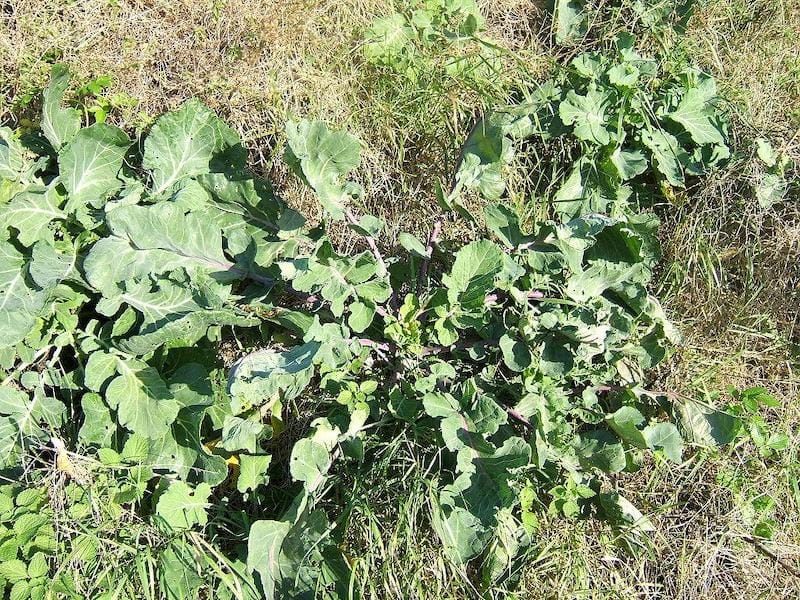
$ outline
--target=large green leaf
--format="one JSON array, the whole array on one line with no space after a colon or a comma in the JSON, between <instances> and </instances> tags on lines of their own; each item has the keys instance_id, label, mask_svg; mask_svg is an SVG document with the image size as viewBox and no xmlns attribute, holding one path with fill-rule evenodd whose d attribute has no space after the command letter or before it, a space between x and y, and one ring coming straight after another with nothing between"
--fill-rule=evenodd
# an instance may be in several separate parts
<instances>
[{"instance_id":1,"label":"large green leaf","mask_svg":"<svg viewBox=\"0 0 800 600\"><path fill-rule=\"evenodd\" d=\"M590 87L585 96L580 95L571 90L559 107L559 114L565 125L573 125L575 134L579 139L592 142L602 146L607 145L611 140L608 125L609 116L608 112L609 96L595 87Z\"/></svg>"},{"instance_id":2,"label":"large green leaf","mask_svg":"<svg viewBox=\"0 0 800 600\"><path fill-rule=\"evenodd\" d=\"M587 33L587 17L584 7L584 0L556 0L554 7L554 20L556 28L556 42L563 43L574 41Z\"/></svg>"},{"instance_id":3,"label":"large green leaf","mask_svg":"<svg viewBox=\"0 0 800 600\"><path fill-rule=\"evenodd\" d=\"M22 179L27 175L28 165L25 154L25 149L20 141L11 129L7 127L0 127L0 179L18 181Z\"/></svg>"},{"instance_id":4,"label":"large green leaf","mask_svg":"<svg viewBox=\"0 0 800 600\"><path fill-rule=\"evenodd\" d=\"M295 479L304 483L304 487L309 492L315 491L324 481L331 464L330 452L327 447L312 439L306 438L297 442L293 448L290 461L290 472Z\"/></svg>"},{"instance_id":5,"label":"large green leaf","mask_svg":"<svg viewBox=\"0 0 800 600\"><path fill-rule=\"evenodd\" d=\"M683 441L677 428L674 424L665 422L648 425L642 432L649 448L656 450L662 450L667 458L677 463L681 461L683 446Z\"/></svg>"},{"instance_id":6,"label":"large green leaf","mask_svg":"<svg viewBox=\"0 0 800 600\"><path fill-rule=\"evenodd\" d=\"M238 267L225 256L221 230L217 225L197 213L188 212L173 203L161 203L150 206L125 206L115 209L108 214L107 221L113 236L102 239L93 246L84 263L84 267L89 283L105 295L111 297L119 295L120 291L118 284L147 275L160 274L182 268L188 271L198 270L222 281L229 281L243 276L246 271Z\"/></svg>"},{"instance_id":7,"label":"large green leaf","mask_svg":"<svg viewBox=\"0 0 800 600\"><path fill-rule=\"evenodd\" d=\"M687 91L674 111L667 113L666 117L679 124L689 133L696 144L725 144L725 139L715 119L716 112L706 91L700 88L692 88Z\"/></svg>"},{"instance_id":8,"label":"large green leaf","mask_svg":"<svg viewBox=\"0 0 800 600\"><path fill-rule=\"evenodd\" d=\"M117 410L119 422L129 430L149 438L159 438L165 435L178 414L179 406L163 379L154 368L139 360L117 360L118 376L107 386L106 397L111 406Z\"/></svg>"},{"instance_id":9,"label":"large green leaf","mask_svg":"<svg viewBox=\"0 0 800 600\"><path fill-rule=\"evenodd\" d=\"M360 146L358 140L345 132L331 132L324 123L303 120L298 123L292 122L287 123L286 130L288 143L286 157L289 164L316 192L321 203L334 219L344 219L344 211L349 199L360 194L360 188L349 182L344 178L360 164Z\"/></svg>"},{"instance_id":10,"label":"large green leaf","mask_svg":"<svg viewBox=\"0 0 800 600\"><path fill-rule=\"evenodd\" d=\"M86 393L81 400L81 406L84 417L83 425L79 431L79 438L82 444L93 445L99 447L111 447L116 427L110 411L100 395L95 393Z\"/></svg>"},{"instance_id":11,"label":"large green leaf","mask_svg":"<svg viewBox=\"0 0 800 600\"><path fill-rule=\"evenodd\" d=\"M249 571L258 573L267 600L272 600L275 596L276 584L280 583L281 575L280 562L283 542L293 525L287 521L263 520L254 522L251 526L248 538L247 566Z\"/></svg>"},{"instance_id":12,"label":"large green leaf","mask_svg":"<svg viewBox=\"0 0 800 600\"><path fill-rule=\"evenodd\" d=\"M0 212L0 231L9 228L17 230L17 239L22 245L29 247L39 240L53 237L48 230L51 223L56 220L65 219L67 215L60 207L62 201L53 185L52 187L35 189L18 193Z\"/></svg>"},{"instance_id":13,"label":"large green leaf","mask_svg":"<svg viewBox=\"0 0 800 600\"><path fill-rule=\"evenodd\" d=\"M250 327L258 325L261 321L255 317L238 314L235 310L227 308L217 309L210 309L202 308L195 312L181 313L170 313L161 320L140 329L139 333L117 341L117 346L123 351L140 356L147 354L166 344L173 342L179 342L184 345L192 345L206 335L209 327L222 325L229 326ZM127 301L128 294L124 297Z\"/></svg>"},{"instance_id":14,"label":"large green leaf","mask_svg":"<svg viewBox=\"0 0 800 600\"><path fill-rule=\"evenodd\" d=\"M65 405L60 401L39 388L29 393L3 386L0 389L0 415L9 417L21 434L38 438L45 437L45 430L41 425L46 425L51 428L56 428L62 425L66 410Z\"/></svg>"},{"instance_id":15,"label":"large green leaf","mask_svg":"<svg viewBox=\"0 0 800 600\"><path fill-rule=\"evenodd\" d=\"M464 564L481 552L485 545L485 530L478 518L463 507L443 507L436 502L432 509L432 524L434 529L442 542L446 556L454 563L458 565Z\"/></svg>"},{"instance_id":16,"label":"large green leaf","mask_svg":"<svg viewBox=\"0 0 800 600\"><path fill-rule=\"evenodd\" d=\"M28 284L25 271L25 260L21 253L9 243L0 240L0 347L8 347L14 345L23 339L34 326L47 301L47 293L33 288Z\"/></svg>"},{"instance_id":17,"label":"large green leaf","mask_svg":"<svg viewBox=\"0 0 800 600\"><path fill-rule=\"evenodd\" d=\"M78 271L79 255L79 246L67 240L60 240L53 243L39 241L33 245L31 260L28 267L31 278L38 287L46 290L54 287L60 283L67 280L84 283Z\"/></svg>"},{"instance_id":18,"label":"large green leaf","mask_svg":"<svg viewBox=\"0 0 800 600\"><path fill-rule=\"evenodd\" d=\"M166 523L175 530L190 529L195 525L205 525L207 521L207 512L208 502L211 492L211 487L205 483L200 483L194 490L183 481L176 481L171 483L165 492L161 495L156 506L156 514L163 518Z\"/></svg>"},{"instance_id":19,"label":"large green leaf","mask_svg":"<svg viewBox=\"0 0 800 600\"><path fill-rule=\"evenodd\" d=\"M264 485L270 480L266 472L271 462L271 455L251 455L243 454L239 456L239 474L237 482L237 490L243 493L249 490L254 490L261 485Z\"/></svg>"},{"instance_id":20,"label":"large green leaf","mask_svg":"<svg viewBox=\"0 0 800 600\"><path fill-rule=\"evenodd\" d=\"M69 84L70 78L69 71L65 65L54 65L51 70L50 81L43 93L43 111L41 124L43 133L54 149L58 150L75 136L80 128L80 114L75 108L64 108L62 104L63 96Z\"/></svg>"},{"instance_id":21,"label":"large green leaf","mask_svg":"<svg viewBox=\"0 0 800 600\"><path fill-rule=\"evenodd\" d=\"M448 289L448 297L451 303L458 303L466 307L472 308L483 305L485 295L495 288L495 279L503 267L503 252L496 244L488 240L479 240L466 245L458 251L450 273L442 278Z\"/></svg>"},{"instance_id":22,"label":"large green leaf","mask_svg":"<svg viewBox=\"0 0 800 600\"><path fill-rule=\"evenodd\" d=\"M742 427L742 421L739 417L726 413L687 399L676 404L677 412L680 419L680 424L688 439L694 443L706 446L719 446L730 443L735 440Z\"/></svg>"},{"instance_id":23,"label":"large green leaf","mask_svg":"<svg viewBox=\"0 0 800 600\"><path fill-rule=\"evenodd\" d=\"M246 356L233 365L230 371L228 384L230 393L235 398L240 397L247 403L253 405L273 400L280 391L287 400L298 396L310 382L315 357L320 348L320 342L308 342L281 353L271 349L261 350Z\"/></svg>"},{"instance_id":24,"label":"large green leaf","mask_svg":"<svg viewBox=\"0 0 800 600\"><path fill-rule=\"evenodd\" d=\"M69 195L68 207L76 207L89 203L96 207L100 206L102 200L118 190L123 183L117 176L122 166L124 156L131 144L130 138L121 129L102 123L97 123L87 128L81 129L59 153L58 160L61 180Z\"/></svg>"},{"instance_id":25,"label":"large green leaf","mask_svg":"<svg viewBox=\"0 0 800 600\"><path fill-rule=\"evenodd\" d=\"M661 173L672 186L681 188L685 187L684 178L684 167L689 160L688 154L679 144L677 139L670 133L660 130L642 131L641 136L642 142L651 151L657 167Z\"/></svg>"},{"instance_id":26,"label":"large green leaf","mask_svg":"<svg viewBox=\"0 0 800 600\"><path fill-rule=\"evenodd\" d=\"M244 450L254 454L257 450L257 439L264 430L263 423L249 419L244 419L231 415L227 415L224 421L222 432L221 443L222 447L227 450L233 452Z\"/></svg>"},{"instance_id":27,"label":"large green leaf","mask_svg":"<svg viewBox=\"0 0 800 600\"><path fill-rule=\"evenodd\" d=\"M144 143L143 167L152 171L152 194L156 196L171 190L175 184L187 177L192 177L211 172L211 161L225 150L240 143L238 135L197 99L192 99L183 104L179 110L163 115L157 121Z\"/></svg>"}]
</instances>

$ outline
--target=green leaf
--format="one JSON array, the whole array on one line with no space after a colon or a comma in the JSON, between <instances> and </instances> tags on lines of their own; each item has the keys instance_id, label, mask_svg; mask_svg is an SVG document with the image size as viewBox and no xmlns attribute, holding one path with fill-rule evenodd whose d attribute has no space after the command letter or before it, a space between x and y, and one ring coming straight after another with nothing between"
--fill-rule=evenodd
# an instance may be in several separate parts
<instances>
[{"instance_id":1,"label":"green leaf","mask_svg":"<svg viewBox=\"0 0 800 600\"><path fill-rule=\"evenodd\" d=\"M19 580L14 583L8 596L9 600L29 600L31 597L31 582L26 580ZM0 571L0 576L2 576L2 571Z\"/></svg>"},{"instance_id":2,"label":"green leaf","mask_svg":"<svg viewBox=\"0 0 800 600\"><path fill-rule=\"evenodd\" d=\"M350 306L350 315L348 319L348 326L356 333L361 333L365 331L372 322L377 308L373 305L359 301L355 301Z\"/></svg>"},{"instance_id":3,"label":"green leaf","mask_svg":"<svg viewBox=\"0 0 800 600\"><path fill-rule=\"evenodd\" d=\"M149 275L160 274L183 268L190 272L194 270L212 276L221 281L236 279L245 275L246 271L235 266L224 254L222 232L208 217L198 213L188 212L174 203L162 203L150 206L123 206L108 212L107 223L113 235L102 239L93 246L84 263L84 267L89 283L105 295L112 298L120 295L120 283Z\"/></svg>"},{"instance_id":4,"label":"green leaf","mask_svg":"<svg viewBox=\"0 0 800 600\"><path fill-rule=\"evenodd\" d=\"M647 443L651 449L662 450L667 458L677 463L681 461L683 446L683 441L677 428L673 423L658 423L649 425L641 432Z\"/></svg>"},{"instance_id":5,"label":"green leaf","mask_svg":"<svg viewBox=\"0 0 800 600\"><path fill-rule=\"evenodd\" d=\"M67 215L60 207L61 199L53 186L46 189L42 188L23 192L16 195L9 203L5 205L0 213L0 232L10 228L14 229L18 232L17 239L23 246L29 247L39 240L53 237L48 230L50 225L53 221L65 219Z\"/></svg>"},{"instance_id":6,"label":"green leaf","mask_svg":"<svg viewBox=\"0 0 800 600\"><path fill-rule=\"evenodd\" d=\"M345 181L345 177L360 164L360 146L358 140L345 132L331 132L324 123L304 120L298 123L290 122L286 125L287 141L286 160L295 173L314 189L322 205L335 220L344 219L344 210L349 199L360 195L361 190L353 184Z\"/></svg>"},{"instance_id":7,"label":"green leaf","mask_svg":"<svg viewBox=\"0 0 800 600\"><path fill-rule=\"evenodd\" d=\"M790 189L790 183L782 176L772 173L765 173L756 180L755 187L756 198L760 207L763 209L768 210L778 203L782 202L787 195Z\"/></svg>"},{"instance_id":8,"label":"green leaf","mask_svg":"<svg viewBox=\"0 0 800 600\"><path fill-rule=\"evenodd\" d=\"M84 385L91 390L96 392L100 392L104 384L112 377L116 374L117 370L118 357L116 355L102 351L96 351L90 355L84 368Z\"/></svg>"},{"instance_id":9,"label":"green leaf","mask_svg":"<svg viewBox=\"0 0 800 600\"><path fill-rule=\"evenodd\" d=\"M61 103L70 80L69 69L64 65L54 65L51 70L50 81L43 93L43 110L41 126L45 136L55 150L60 150L62 146L71 140L80 128L81 121L79 112L73 108L63 108Z\"/></svg>"},{"instance_id":10,"label":"green leaf","mask_svg":"<svg viewBox=\"0 0 800 600\"><path fill-rule=\"evenodd\" d=\"M576 449L581 464L585 467L593 467L607 473L615 473L623 471L626 466L626 458L624 449L616 437L608 431L596 430L581 435L579 444Z\"/></svg>"},{"instance_id":11,"label":"green leaf","mask_svg":"<svg viewBox=\"0 0 800 600\"><path fill-rule=\"evenodd\" d=\"M778 163L778 154L768 140L764 138L758 138L755 140L757 155L767 167L775 167Z\"/></svg>"},{"instance_id":12,"label":"green leaf","mask_svg":"<svg viewBox=\"0 0 800 600\"><path fill-rule=\"evenodd\" d=\"M520 231L519 218L517 214L509 208L501 204L489 204L484 209L484 216L487 229L493 233L509 248L514 248L524 241L524 237Z\"/></svg>"},{"instance_id":13,"label":"green leaf","mask_svg":"<svg viewBox=\"0 0 800 600\"><path fill-rule=\"evenodd\" d=\"M152 195L157 196L169 191L184 178L193 177L211 172L212 159L219 157L226 149L239 145L240 141L236 132L223 123L212 111L196 99L191 99L182 105L178 110L161 116L155 123L145 141L142 166L152 171Z\"/></svg>"},{"instance_id":14,"label":"green leaf","mask_svg":"<svg viewBox=\"0 0 800 600\"><path fill-rule=\"evenodd\" d=\"M197 572L196 559L192 552L193 548L178 538L172 542L159 556L159 565L161 590L167 600L183 600L196 597L197 592L203 583L203 579Z\"/></svg>"},{"instance_id":15,"label":"green leaf","mask_svg":"<svg viewBox=\"0 0 800 600\"><path fill-rule=\"evenodd\" d=\"M96 207L101 206L101 201L120 189L122 182L117 176L122 166L124 156L132 143L123 130L103 123L97 123L87 128L81 129L59 153L58 160L61 181L69 193L68 207L78 207L88 203Z\"/></svg>"},{"instance_id":16,"label":"green leaf","mask_svg":"<svg viewBox=\"0 0 800 600\"><path fill-rule=\"evenodd\" d=\"M276 584L280 582L280 562L283 543L292 526L289 521L261 520L252 523L248 537L247 552L247 567L250 572L255 572L259 574L264 592L267 600L273 600L275 592Z\"/></svg>"},{"instance_id":17,"label":"green leaf","mask_svg":"<svg viewBox=\"0 0 800 600\"><path fill-rule=\"evenodd\" d=\"M82 282L82 278L78 272L79 248L68 241L64 240L53 243L41 241L34 244L32 251L32 258L28 269L32 279L41 289L49 289L66 280Z\"/></svg>"},{"instance_id":18,"label":"green leaf","mask_svg":"<svg viewBox=\"0 0 800 600\"><path fill-rule=\"evenodd\" d=\"M196 308L194 312L162 312L162 318L145 327L141 327L139 334L121 339L118 344L119 349L132 354L141 356L152 352L161 346L174 342L180 342L186 345L192 345L205 336L211 326L251 327L260 324L260 320L254 317L242 315L231 309L204 309ZM132 305L143 308L141 297L130 302ZM131 295L125 294L125 300L131 301ZM172 309L171 305L167 304L165 308Z\"/></svg>"},{"instance_id":19,"label":"green leaf","mask_svg":"<svg viewBox=\"0 0 800 600\"><path fill-rule=\"evenodd\" d=\"M411 234L403 232L398 235L398 240L403 247L410 253L418 258L429 259L430 257L425 244Z\"/></svg>"},{"instance_id":20,"label":"green leaf","mask_svg":"<svg viewBox=\"0 0 800 600\"><path fill-rule=\"evenodd\" d=\"M725 144L725 139L720 128L715 121L716 111L706 91L700 88L692 88L687 91L674 111L666 114L667 118L683 126L686 131L690 134L694 142L699 145L708 144Z\"/></svg>"},{"instance_id":21,"label":"green leaf","mask_svg":"<svg viewBox=\"0 0 800 600\"><path fill-rule=\"evenodd\" d=\"M711 408L689 399L676 403L681 428L689 440L694 443L706 446L719 446L733 442L741 430L743 424L740 418Z\"/></svg>"},{"instance_id":22,"label":"green leaf","mask_svg":"<svg viewBox=\"0 0 800 600\"><path fill-rule=\"evenodd\" d=\"M256 405L273 400L281 391L286 400L297 397L308 385L312 376L314 359L321 346L319 342L308 342L281 353L271 349L261 350L250 354L237 361L230 369L228 384L229 392L235 398L240 396L248 403Z\"/></svg>"},{"instance_id":23,"label":"green leaf","mask_svg":"<svg viewBox=\"0 0 800 600\"><path fill-rule=\"evenodd\" d=\"M309 492L316 490L324 481L331 464L330 452L325 446L318 442L308 438L304 438L298 441L293 448L290 460L290 471L293 478L304 483L304 487Z\"/></svg>"},{"instance_id":24,"label":"green leaf","mask_svg":"<svg viewBox=\"0 0 800 600\"><path fill-rule=\"evenodd\" d=\"M627 181L645 172L649 166L646 156L639 150L625 150L621 147L617 147L610 157L610 161L622 181Z\"/></svg>"},{"instance_id":25,"label":"green leaf","mask_svg":"<svg viewBox=\"0 0 800 600\"><path fill-rule=\"evenodd\" d=\"M267 484L269 480L267 470L271 462L271 456L267 455L251 455L243 454L238 457L240 462L239 469L239 474L237 482L237 488L239 492L243 493L249 490L255 490L258 486Z\"/></svg>"},{"instance_id":26,"label":"green leaf","mask_svg":"<svg viewBox=\"0 0 800 600\"><path fill-rule=\"evenodd\" d=\"M222 433L222 447L231 452L242 450L252 453L257 452L257 440L264 429L263 424L249 419L243 419L239 417L229 415L225 417Z\"/></svg>"},{"instance_id":27,"label":"green leaf","mask_svg":"<svg viewBox=\"0 0 800 600\"><path fill-rule=\"evenodd\" d=\"M188 485L181 481L174 481L160 497L156 507L156 513L163 518L168 525L174 529L190 529L196 525L205 525L207 521L207 514L208 500L211 494L211 487L205 483L198 484L194 490Z\"/></svg>"},{"instance_id":28,"label":"green leaf","mask_svg":"<svg viewBox=\"0 0 800 600\"><path fill-rule=\"evenodd\" d=\"M26 168L25 150L21 142L10 128L6 127L0 127L0 178L15 181L23 179Z\"/></svg>"},{"instance_id":29,"label":"green leaf","mask_svg":"<svg viewBox=\"0 0 800 600\"><path fill-rule=\"evenodd\" d=\"M66 408L62 402L46 393L40 388L35 389L32 394L3 386L0 390L0 414L9 416L20 433L37 437L43 437L45 433L39 424L44 423L54 428L62 425Z\"/></svg>"},{"instance_id":30,"label":"green leaf","mask_svg":"<svg viewBox=\"0 0 800 600\"><path fill-rule=\"evenodd\" d=\"M614 263L598 260L584 270L569 277L566 292L567 297L579 303L584 303L599 296L607 290L615 288L623 284L646 280L646 275L642 265L638 264L631 265Z\"/></svg>"},{"instance_id":31,"label":"green leaf","mask_svg":"<svg viewBox=\"0 0 800 600\"><path fill-rule=\"evenodd\" d=\"M83 425L79 431L79 439L83 444L104 447L110 446L116 431L116 426L109 409L99 394L87 393L81 398L81 406L84 417Z\"/></svg>"},{"instance_id":32,"label":"green leaf","mask_svg":"<svg viewBox=\"0 0 800 600\"><path fill-rule=\"evenodd\" d=\"M584 0L556 0L554 8L554 20L556 27L556 42L560 44L571 42L585 35L588 29L588 20L584 8Z\"/></svg>"},{"instance_id":33,"label":"green leaf","mask_svg":"<svg viewBox=\"0 0 800 600\"><path fill-rule=\"evenodd\" d=\"M501 272L503 265L503 253L497 245L488 240L478 240L466 245L457 252L453 266L449 275L444 275L442 279L448 289L448 298L451 303L459 303L463 306L470 308L483 306L485 295L495 288L495 277Z\"/></svg>"},{"instance_id":34,"label":"green leaf","mask_svg":"<svg viewBox=\"0 0 800 600\"><path fill-rule=\"evenodd\" d=\"M609 144L611 138L607 128L609 117L607 110L609 102L609 97L605 92L598 90L595 86L590 86L585 96L581 96L572 90L567 94L566 98L559 106L559 114L565 125L573 125L575 134L579 139L592 142L602 146Z\"/></svg>"},{"instance_id":35,"label":"green leaf","mask_svg":"<svg viewBox=\"0 0 800 600\"><path fill-rule=\"evenodd\" d=\"M645 146L651 151L658 170L672 186L680 188L685 187L683 166L687 164L689 160L688 154L679 144L677 139L665 130L641 131L641 139Z\"/></svg>"},{"instance_id":36,"label":"green leaf","mask_svg":"<svg viewBox=\"0 0 800 600\"><path fill-rule=\"evenodd\" d=\"M28 575L25 563L18 559L7 561L0 563L0 577L6 580L10 583L15 583L22 580L27 579Z\"/></svg>"},{"instance_id":37,"label":"green leaf","mask_svg":"<svg viewBox=\"0 0 800 600\"><path fill-rule=\"evenodd\" d=\"M483 198L493 201L499 199L505 190L506 185L503 176L503 167L511 163L514 155L514 148L502 124L498 124L491 114L490 117L483 119L474 127L462 148L462 159L456 175L456 182L458 186L477 190ZM468 211L459 210L465 218L472 218Z\"/></svg>"},{"instance_id":38,"label":"green leaf","mask_svg":"<svg viewBox=\"0 0 800 600\"><path fill-rule=\"evenodd\" d=\"M107 386L106 397L112 408L116 408L120 424L133 432L152 439L160 438L168 432L170 424L175 420L179 407L160 375L155 369L140 361L139 360L118 361L117 367L119 375Z\"/></svg>"},{"instance_id":39,"label":"green leaf","mask_svg":"<svg viewBox=\"0 0 800 600\"><path fill-rule=\"evenodd\" d=\"M28 578L34 579L44 577L49 573L50 569L44 554L39 551L32 556L28 565Z\"/></svg>"},{"instance_id":40,"label":"green leaf","mask_svg":"<svg viewBox=\"0 0 800 600\"><path fill-rule=\"evenodd\" d=\"M47 297L46 292L36 290L29 286L26 280L25 268L25 260L22 254L10 243L0 240L0 347L11 347L21 341L35 325L39 314L44 308Z\"/></svg>"},{"instance_id":41,"label":"green leaf","mask_svg":"<svg viewBox=\"0 0 800 600\"><path fill-rule=\"evenodd\" d=\"M623 406L615 412L607 416L606 420L611 428L615 431L620 438L638 448L647 448L649 444L639 428L644 424L645 420L641 412L634 408L629 406Z\"/></svg>"},{"instance_id":42,"label":"green leaf","mask_svg":"<svg viewBox=\"0 0 800 600\"><path fill-rule=\"evenodd\" d=\"M500 338L499 345L503 354L503 358L505 363L512 371L521 372L530 366L532 358L528 345L506 334Z\"/></svg>"},{"instance_id":43,"label":"green leaf","mask_svg":"<svg viewBox=\"0 0 800 600\"><path fill-rule=\"evenodd\" d=\"M413 46L409 46L415 35L414 29L408 25L405 17L399 13L394 13L388 16L376 19L365 35L364 54L368 62L375 64L390 64L395 63L403 58L403 51L408 47L409 51L413 51Z\"/></svg>"},{"instance_id":44,"label":"green leaf","mask_svg":"<svg viewBox=\"0 0 800 600\"><path fill-rule=\"evenodd\" d=\"M7 468L16 466L20 454L21 448L19 444L20 433L15 421L12 417L7 416L5 417L0 417L0 468Z\"/></svg>"},{"instance_id":45,"label":"green leaf","mask_svg":"<svg viewBox=\"0 0 800 600\"><path fill-rule=\"evenodd\" d=\"M432 504L432 524L443 545L445 553L450 561L458 565L464 564L482 551L485 544L484 537L484 528L479 519L463 507L450 508L441 506L435 498Z\"/></svg>"}]
</instances>

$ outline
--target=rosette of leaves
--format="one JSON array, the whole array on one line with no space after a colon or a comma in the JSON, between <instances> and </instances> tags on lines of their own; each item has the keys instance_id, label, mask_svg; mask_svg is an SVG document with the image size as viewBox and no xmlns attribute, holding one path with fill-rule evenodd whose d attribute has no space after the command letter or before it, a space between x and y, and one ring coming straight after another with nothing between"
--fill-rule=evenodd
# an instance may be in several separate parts
<instances>
[{"instance_id":1,"label":"rosette of leaves","mask_svg":"<svg viewBox=\"0 0 800 600\"><path fill-rule=\"evenodd\" d=\"M432 451L443 450L447 464L431 488L432 521L450 558L458 564L482 557L484 581L497 580L523 551L532 533L526 516L538 500L567 515L601 513L645 530L640 512L611 490L606 474L635 468L643 452L654 451L680 461L683 435L669 419L671 402L643 390L645 372L664 358L677 336L647 286L658 254L657 221L650 215L581 213L527 226L500 202L486 205L483 230L467 243L400 235L403 252L385 257L382 220L357 211L362 189L348 177L358 165L360 145L353 137L307 121L287 125L287 163L315 191L329 220L343 220L360 241L355 252L343 252L326 235L325 223L312 229L244 166L244 151L236 134L200 102L192 101L160 118L137 145L122 130L103 123L87 124L62 101L69 75L58 66L45 92L41 132L23 135L3 129L0 150L0 272L4 281L0 291L0 467L18 474L52 442L55 468L71 479L114 478L113 505L129 507L178 536L200 527L235 538L222 551L247 557L240 576L268 597L342 597L352 576L340 548L347 516L325 511L322 503L346 461L368 461L372 444L398 428L409 428ZM163 554L161 584L172 597L188 597L198 583L183 558L189 550L179 540ZM220 357L219 341L250 336L259 346L226 368ZM693 411L693 428L710 427L711 413ZM230 506L245 498L254 507L244 517ZM98 460L73 462L92 452Z\"/></svg>"},{"instance_id":2,"label":"rosette of leaves","mask_svg":"<svg viewBox=\"0 0 800 600\"><path fill-rule=\"evenodd\" d=\"M674 194L673 190L685 188L691 179L703 175L729 158L730 150L727 144L727 125L713 79L695 68L685 67L675 74L661 71L656 61L642 56L634 49L631 35L618 36L615 54L587 53L577 57L553 80L540 85L525 103L492 112L476 125L464 149L463 157L456 179L455 200L461 190L475 190L487 199L497 200L506 192L505 171L514 159L515 151L527 140L549 143L559 138L569 143L552 166L537 164L537 171L554 174L541 176L535 193L544 196L563 220L593 212L616 214L652 202L655 190L660 188L668 198ZM565 157L572 165L564 172L558 164Z\"/></svg>"}]
</instances>

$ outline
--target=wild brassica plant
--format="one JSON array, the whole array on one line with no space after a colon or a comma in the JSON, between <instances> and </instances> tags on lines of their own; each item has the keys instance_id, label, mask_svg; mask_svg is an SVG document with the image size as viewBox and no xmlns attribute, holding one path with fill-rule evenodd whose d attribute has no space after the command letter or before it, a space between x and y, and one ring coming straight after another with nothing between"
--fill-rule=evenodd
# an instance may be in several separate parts
<instances>
[{"instance_id":1,"label":"wild brassica plant","mask_svg":"<svg viewBox=\"0 0 800 600\"><path fill-rule=\"evenodd\" d=\"M572 166L553 165L542 159L537 167L540 184L535 191L549 201L559 218L566 219L593 212L613 215L628 214L686 187L691 178L701 176L723 163L731 156L727 141L727 124L713 78L693 67L682 65L677 74L663 70L655 60L644 57L635 50L633 37L623 33L616 39L616 51L610 55L592 52L579 55L554 79L538 86L525 102L494 111L475 127L464 148L463 157L456 179L458 189L472 189L491 201L499 199L506 190L505 171L514 159L515 151L527 140L537 140L546 144L561 140L574 148Z\"/></svg>"},{"instance_id":2,"label":"wild brassica plant","mask_svg":"<svg viewBox=\"0 0 800 600\"><path fill-rule=\"evenodd\" d=\"M288 123L286 163L313 190L326 213L325 222L312 228L245 167L246 154L236 133L196 99L159 118L148 135L136 143L120 128L101 122L84 127L79 113L61 102L70 75L57 66L44 96L41 132L0 131L0 369L0 466L16 476L51 455L56 469L80 487L103 475L114 501L178 533L214 524L212 506L231 511L223 526L237 541L222 550L236 556L246 542L246 569L266 597L337 597L347 589L350 568L339 547L341 516L320 507L343 464L370 461L371 443L402 427L422 446L444 453L444 467L431 483L431 520L450 559L459 564L480 558L485 583L502 578L530 540L529 514L542 504L566 515L599 514L643 532L651 526L644 516L616 492L607 474L636 469L646 451L680 462L686 438L715 441L714 414L645 390L645 373L666 356L678 336L648 288L658 256L657 218L627 210L603 216L607 204L578 201L557 220L526 224L502 201L485 205L485 228L468 241L440 239L440 221L426 241L404 232L397 252L387 253L381 218L357 212L363 189L348 177L359 163L360 142L319 122ZM639 115L634 83L645 68L636 59L615 67L614 81L602 59L585 57L576 76L587 78L586 87L566 93L557 113L604 161L592 172L617 186L644 173L651 158L668 181L680 184L684 173L720 144L720 133L703 109L711 85L699 75L687 75L685 90L667 94L657 113L683 129L683 134L655 128L658 120L620 121L619 103ZM171 557L161 585L176 597L185 597L192 563ZM510 111L489 122L506 136L532 131L534 114ZM326 235L326 224L339 221L359 240L355 253L342 250ZM469 148L450 202L467 183L465 172L485 183L495 165L485 165L479 178ZM226 364L219 342L252 339L258 348ZM242 498L252 503L246 513L233 508ZM280 493L272 494L271 478L281 481Z\"/></svg>"}]
</instances>

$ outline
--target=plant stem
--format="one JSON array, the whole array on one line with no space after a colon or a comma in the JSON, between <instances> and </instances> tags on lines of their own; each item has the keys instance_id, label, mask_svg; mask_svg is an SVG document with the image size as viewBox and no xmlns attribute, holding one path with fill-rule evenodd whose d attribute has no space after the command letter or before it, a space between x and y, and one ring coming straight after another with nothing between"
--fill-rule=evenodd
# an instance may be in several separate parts
<instances>
[{"instance_id":1,"label":"plant stem","mask_svg":"<svg viewBox=\"0 0 800 600\"><path fill-rule=\"evenodd\" d=\"M373 254L378 264L378 274L381 276L385 276L388 272L385 262L377 246L375 239L371 236L367 235L365 239ZM358 220L351 210L348 208L345 213L348 222L354 225L358 226Z\"/></svg>"},{"instance_id":2,"label":"plant stem","mask_svg":"<svg viewBox=\"0 0 800 600\"><path fill-rule=\"evenodd\" d=\"M428 238L426 249L427 258L425 258L420 268L419 281L420 286L423 284L427 277L429 264L433 254L433 248L437 241L441 231L442 225L442 221L439 217L435 222Z\"/></svg>"}]
</instances>

